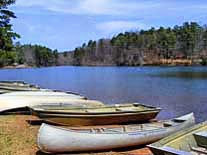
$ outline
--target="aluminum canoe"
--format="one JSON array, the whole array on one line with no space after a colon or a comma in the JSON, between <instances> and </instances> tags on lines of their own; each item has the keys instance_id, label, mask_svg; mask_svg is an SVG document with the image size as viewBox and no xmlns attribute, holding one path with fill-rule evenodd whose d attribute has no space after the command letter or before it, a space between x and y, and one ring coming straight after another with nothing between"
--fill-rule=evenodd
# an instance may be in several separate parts
<instances>
[{"instance_id":1,"label":"aluminum canoe","mask_svg":"<svg viewBox=\"0 0 207 155\"><path fill-rule=\"evenodd\" d=\"M111 128L106 126L99 127L92 127L88 129L71 129L58 127L45 124L42 124L39 130L37 142L39 148L42 152L51 153L76 152L94 151L103 150L109 150L113 149L148 144L156 141L180 130L191 127L195 122L193 113L184 116L169 120L163 121L143 124L125 125L124 126Z\"/></svg>"}]
</instances>

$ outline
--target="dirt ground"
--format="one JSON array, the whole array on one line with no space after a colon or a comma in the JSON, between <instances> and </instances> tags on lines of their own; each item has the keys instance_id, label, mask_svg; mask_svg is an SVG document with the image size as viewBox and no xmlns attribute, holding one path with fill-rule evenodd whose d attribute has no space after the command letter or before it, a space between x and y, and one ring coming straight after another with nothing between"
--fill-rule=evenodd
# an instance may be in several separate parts
<instances>
[{"instance_id":1,"label":"dirt ground","mask_svg":"<svg viewBox=\"0 0 207 155\"><path fill-rule=\"evenodd\" d=\"M44 155L46 154L40 152L36 144L36 139L39 127L39 125L31 125L32 120L36 120L36 117L28 115L4 115L6 116L1 115L0 118L0 155ZM90 154L95 155L116 155L120 154L125 155L152 155L152 154L147 148L137 149L131 149L115 151L114 151L98 153L88 153L84 155L86 155Z\"/></svg>"}]
</instances>

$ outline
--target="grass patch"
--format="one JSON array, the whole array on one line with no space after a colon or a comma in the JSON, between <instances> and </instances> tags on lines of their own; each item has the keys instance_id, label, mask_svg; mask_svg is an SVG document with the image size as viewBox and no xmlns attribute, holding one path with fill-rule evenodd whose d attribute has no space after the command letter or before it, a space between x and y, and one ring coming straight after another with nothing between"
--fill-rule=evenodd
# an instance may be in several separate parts
<instances>
[{"instance_id":1,"label":"grass patch","mask_svg":"<svg viewBox=\"0 0 207 155\"><path fill-rule=\"evenodd\" d=\"M36 141L36 137L38 130L39 126L33 126L29 125L26 121L28 118L29 120L31 116L23 116L25 115L19 116L12 115L9 115L5 116L0 116L0 147L1 149L0 154L3 155L18 155L16 154L26 155L35 154L38 149L37 150Z\"/></svg>"}]
</instances>

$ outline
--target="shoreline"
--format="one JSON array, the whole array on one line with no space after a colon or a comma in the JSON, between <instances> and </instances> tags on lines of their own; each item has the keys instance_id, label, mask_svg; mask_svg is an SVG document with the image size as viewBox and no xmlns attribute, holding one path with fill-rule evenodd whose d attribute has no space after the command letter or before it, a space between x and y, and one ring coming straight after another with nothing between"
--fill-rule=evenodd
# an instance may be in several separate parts
<instances>
[{"instance_id":1,"label":"shoreline","mask_svg":"<svg viewBox=\"0 0 207 155\"><path fill-rule=\"evenodd\" d=\"M22 64L20 65L14 65L4 66L0 68L1 69L22 69L29 68L33 68L33 66L30 66L26 64Z\"/></svg>"},{"instance_id":2,"label":"shoreline","mask_svg":"<svg viewBox=\"0 0 207 155\"><path fill-rule=\"evenodd\" d=\"M56 66L48 66L34 67L30 66L26 67L22 67L8 66L0 67L0 70L7 69L11 70L14 69L38 69L45 68L60 67L124 67L122 68L127 67L205 67L205 65L145 65L139 66L141 65L137 66L124 66L108 65L79 65L81 66L73 65L58 65Z\"/></svg>"},{"instance_id":3,"label":"shoreline","mask_svg":"<svg viewBox=\"0 0 207 155\"><path fill-rule=\"evenodd\" d=\"M74 66L83 67L175 67L184 66L188 67L201 66L205 66L207 65L202 65L200 61L199 60L195 61L187 59L161 59L161 60L154 62L148 62L144 63L141 65L124 65L106 64L99 63L95 64L91 64L73 65L74 64L68 65L60 65L42 66L39 67L35 66L31 66L27 64L17 64L0 67L0 69L19 69L36 68L43 68L54 67L71 66L76 67Z\"/></svg>"}]
</instances>

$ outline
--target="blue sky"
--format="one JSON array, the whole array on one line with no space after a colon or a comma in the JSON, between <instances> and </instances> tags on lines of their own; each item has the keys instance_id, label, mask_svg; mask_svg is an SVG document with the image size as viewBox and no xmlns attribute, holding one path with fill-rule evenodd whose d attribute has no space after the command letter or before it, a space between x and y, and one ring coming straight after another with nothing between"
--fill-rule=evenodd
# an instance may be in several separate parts
<instances>
[{"instance_id":1,"label":"blue sky","mask_svg":"<svg viewBox=\"0 0 207 155\"><path fill-rule=\"evenodd\" d=\"M53 49L57 49L60 51L65 51L72 50L76 47L81 46L84 42L88 42L88 40L96 40L102 38L108 38L120 32L138 30L143 29L147 29L151 27L168 26L180 25L186 21L195 21L202 25L207 24L207 0L16 0L16 4L10 7L16 14L18 18L12 20L14 30L21 35L20 43L24 43L39 44L47 46Z\"/></svg>"}]
</instances>

